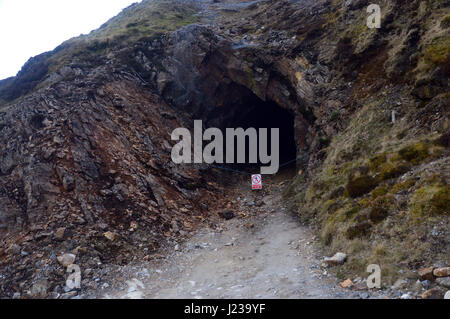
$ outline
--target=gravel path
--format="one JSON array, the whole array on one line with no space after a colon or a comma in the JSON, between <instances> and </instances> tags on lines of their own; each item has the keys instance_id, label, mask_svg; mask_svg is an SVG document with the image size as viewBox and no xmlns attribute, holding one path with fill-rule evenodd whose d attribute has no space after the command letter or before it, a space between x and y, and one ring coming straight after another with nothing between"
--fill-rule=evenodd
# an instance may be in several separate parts
<instances>
[{"instance_id":1,"label":"gravel path","mask_svg":"<svg viewBox=\"0 0 450 319\"><path fill-rule=\"evenodd\" d=\"M235 193L240 195L233 201L240 214L231 220L223 221L216 230L204 230L197 233L187 242L177 248L158 264L137 264L125 267L122 272L122 284L112 286L101 294L102 298L242 298L346 298L350 294L336 285L336 279L328 275L320 266L320 256L314 244L314 237L310 230L296 221L283 205L279 180L265 184L265 191L261 193L251 191L246 183L239 185Z\"/></svg>"}]
</instances>

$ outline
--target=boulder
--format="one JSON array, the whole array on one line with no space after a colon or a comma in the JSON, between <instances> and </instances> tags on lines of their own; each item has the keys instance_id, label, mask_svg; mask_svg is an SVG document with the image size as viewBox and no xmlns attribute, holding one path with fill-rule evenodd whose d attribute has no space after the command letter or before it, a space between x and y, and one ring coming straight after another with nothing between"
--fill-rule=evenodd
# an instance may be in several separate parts
<instances>
[{"instance_id":1,"label":"boulder","mask_svg":"<svg viewBox=\"0 0 450 319\"><path fill-rule=\"evenodd\" d=\"M425 268L418 271L419 277L421 282L427 280L432 281L434 278L433 273L434 267L427 267L429 268Z\"/></svg>"},{"instance_id":2,"label":"boulder","mask_svg":"<svg viewBox=\"0 0 450 319\"><path fill-rule=\"evenodd\" d=\"M450 277L440 277L436 279L436 283L441 286L446 288L450 288Z\"/></svg>"},{"instance_id":3,"label":"boulder","mask_svg":"<svg viewBox=\"0 0 450 319\"><path fill-rule=\"evenodd\" d=\"M347 255L344 253L338 252L332 257L327 257L324 259L325 263L329 266L334 266L344 264L347 259Z\"/></svg>"},{"instance_id":4,"label":"boulder","mask_svg":"<svg viewBox=\"0 0 450 319\"><path fill-rule=\"evenodd\" d=\"M444 296L444 292L441 288L437 287L435 287L424 292L421 296L422 299L442 299Z\"/></svg>"}]
</instances>

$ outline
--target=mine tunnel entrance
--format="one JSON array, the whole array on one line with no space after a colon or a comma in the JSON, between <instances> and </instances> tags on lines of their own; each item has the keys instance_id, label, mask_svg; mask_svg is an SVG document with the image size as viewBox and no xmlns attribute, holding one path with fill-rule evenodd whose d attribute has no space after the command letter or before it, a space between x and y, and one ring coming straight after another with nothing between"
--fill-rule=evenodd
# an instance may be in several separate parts
<instances>
[{"instance_id":1,"label":"mine tunnel entrance","mask_svg":"<svg viewBox=\"0 0 450 319\"><path fill-rule=\"evenodd\" d=\"M289 168L295 167L295 160L297 156L294 123L295 118L292 112L281 107L272 101L263 101L255 95L247 90L243 93L242 89L232 93L235 97L240 94L239 101L221 108L220 114L210 114L210 120L208 126L219 127L225 133L225 128L242 128L246 130L249 128L255 128L258 133L258 141L257 145L258 161L256 164L249 163L249 137L246 138L246 157L245 164L237 163L237 140L235 139L234 151L235 163L233 164L225 163L220 166L230 169L247 172L259 173L261 166L268 166L268 164L261 163L259 153L259 141L260 137L259 128L267 128L268 134L267 142L268 154L272 156L271 139L271 128L279 128L279 165L290 162ZM226 158L227 151L226 149L227 141L226 136L224 136L224 158Z\"/></svg>"}]
</instances>

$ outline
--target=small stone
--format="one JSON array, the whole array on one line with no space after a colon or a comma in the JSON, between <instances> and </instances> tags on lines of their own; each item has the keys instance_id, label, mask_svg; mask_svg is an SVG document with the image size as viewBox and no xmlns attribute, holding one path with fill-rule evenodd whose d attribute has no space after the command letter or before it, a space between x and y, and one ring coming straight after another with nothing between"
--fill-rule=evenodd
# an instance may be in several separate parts
<instances>
[{"instance_id":1,"label":"small stone","mask_svg":"<svg viewBox=\"0 0 450 319\"><path fill-rule=\"evenodd\" d=\"M405 279L398 279L394 284L393 288L399 290L397 289L402 289L406 288L406 287L408 283Z\"/></svg>"},{"instance_id":2,"label":"small stone","mask_svg":"<svg viewBox=\"0 0 450 319\"><path fill-rule=\"evenodd\" d=\"M361 293L360 296L362 299L368 299L370 297L369 293L365 292L363 293Z\"/></svg>"},{"instance_id":3,"label":"small stone","mask_svg":"<svg viewBox=\"0 0 450 319\"><path fill-rule=\"evenodd\" d=\"M410 293L406 293L408 294L404 294L399 298L402 299L413 299Z\"/></svg>"},{"instance_id":4,"label":"small stone","mask_svg":"<svg viewBox=\"0 0 450 319\"><path fill-rule=\"evenodd\" d=\"M137 222L133 221L130 223L130 229L136 230L136 228L137 230L139 226Z\"/></svg>"},{"instance_id":5,"label":"small stone","mask_svg":"<svg viewBox=\"0 0 450 319\"><path fill-rule=\"evenodd\" d=\"M346 281L340 283L340 286L345 289L350 288L353 286L353 283L351 279L349 279L345 280Z\"/></svg>"},{"instance_id":6,"label":"small stone","mask_svg":"<svg viewBox=\"0 0 450 319\"><path fill-rule=\"evenodd\" d=\"M108 240L113 241L116 239L116 234L112 232L108 231L109 232L105 232L104 235Z\"/></svg>"},{"instance_id":7,"label":"small stone","mask_svg":"<svg viewBox=\"0 0 450 319\"><path fill-rule=\"evenodd\" d=\"M363 281L355 283L352 287L352 290L360 291L365 290L369 289L368 288L367 283Z\"/></svg>"},{"instance_id":8,"label":"small stone","mask_svg":"<svg viewBox=\"0 0 450 319\"><path fill-rule=\"evenodd\" d=\"M63 178L63 188L68 192L70 192L74 190L75 188L75 180L73 176L69 175L65 175Z\"/></svg>"},{"instance_id":9,"label":"small stone","mask_svg":"<svg viewBox=\"0 0 450 319\"><path fill-rule=\"evenodd\" d=\"M57 257L58 262L65 267L67 267L71 265L75 262L76 256L73 254L64 254L64 255Z\"/></svg>"},{"instance_id":10,"label":"small stone","mask_svg":"<svg viewBox=\"0 0 450 319\"><path fill-rule=\"evenodd\" d=\"M431 281L429 280L425 280L420 282L421 286L425 289L429 289L431 286Z\"/></svg>"},{"instance_id":11,"label":"small stone","mask_svg":"<svg viewBox=\"0 0 450 319\"><path fill-rule=\"evenodd\" d=\"M62 139L60 137L56 136L53 138L53 142L56 144L62 144Z\"/></svg>"},{"instance_id":12,"label":"small stone","mask_svg":"<svg viewBox=\"0 0 450 319\"><path fill-rule=\"evenodd\" d=\"M325 263L329 266L334 266L344 264L347 258L347 255L344 253L338 252L332 257L327 257L324 259Z\"/></svg>"},{"instance_id":13,"label":"small stone","mask_svg":"<svg viewBox=\"0 0 450 319\"><path fill-rule=\"evenodd\" d=\"M441 299L445 296L441 288L435 287L435 288L425 291L421 296L422 299Z\"/></svg>"},{"instance_id":14,"label":"small stone","mask_svg":"<svg viewBox=\"0 0 450 319\"><path fill-rule=\"evenodd\" d=\"M433 272L434 268L432 267L427 267L429 268L425 268L418 271L419 277L421 281L428 280L432 281L434 279Z\"/></svg>"},{"instance_id":15,"label":"small stone","mask_svg":"<svg viewBox=\"0 0 450 319\"><path fill-rule=\"evenodd\" d=\"M434 269L433 274L436 277L449 277L450 275L450 267L443 267L445 268L440 268Z\"/></svg>"},{"instance_id":16,"label":"small stone","mask_svg":"<svg viewBox=\"0 0 450 319\"><path fill-rule=\"evenodd\" d=\"M60 298L63 299L69 299L74 297L78 294L77 293L76 291L73 291L69 292L62 294Z\"/></svg>"},{"instance_id":17,"label":"small stone","mask_svg":"<svg viewBox=\"0 0 450 319\"><path fill-rule=\"evenodd\" d=\"M235 214L231 211L224 211L219 213L219 216L226 220L230 220L234 218L235 216Z\"/></svg>"},{"instance_id":18,"label":"small stone","mask_svg":"<svg viewBox=\"0 0 450 319\"><path fill-rule=\"evenodd\" d=\"M67 293L75 289L72 288L67 286L63 286L65 287L63 289L65 293Z\"/></svg>"},{"instance_id":19,"label":"small stone","mask_svg":"<svg viewBox=\"0 0 450 319\"><path fill-rule=\"evenodd\" d=\"M58 239L63 239L65 234L66 228L64 227L60 227L62 228L58 228L54 235L55 238Z\"/></svg>"},{"instance_id":20,"label":"small stone","mask_svg":"<svg viewBox=\"0 0 450 319\"><path fill-rule=\"evenodd\" d=\"M450 299L450 290L448 291L447 291L444 297L444 299Z\"/></svg>"},{"instance_id":21,"label":"small stone","mask_svg":"<svg viewBox=\"0 0 450 319\"><path fill-rule=\"evenodd\" d=\"M446 288L450 288L450 277L440 277L436 279L436 283L441 286Z\"/></svg>"}]
</instances>

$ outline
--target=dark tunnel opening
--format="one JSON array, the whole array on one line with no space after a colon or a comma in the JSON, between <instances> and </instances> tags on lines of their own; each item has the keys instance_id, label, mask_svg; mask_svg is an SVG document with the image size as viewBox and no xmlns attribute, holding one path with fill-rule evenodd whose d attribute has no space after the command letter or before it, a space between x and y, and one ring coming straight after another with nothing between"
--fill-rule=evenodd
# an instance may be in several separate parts
<instances>
[{"instance_id":1,"label":"dark tunnel opening","mask_svg":"<svg viewBox=\"0 0 450 319\"><path fill-rule=\"evenodd\" d=\"M268 154L272 156L271 141L271 128L279 128L279 138L278 142L279 148L279 164L282 165L287 162L291 162L291 166L295 166L295 160L297 156L297 149L296 145L294 124L295 118L292 112L281 107L272 101L264 101L246 90L247 92L238 91L234 93L240 93L239 103L228 106L226 111L222 108L221 114L210 114L210 118L215 119L207 122L209 127L217 127L221 128L224 134L224 159L226 159L227 152L226 148L227 142L226 133L226 128L242 128L246 130L250 128L255 128L258 136L257 149L258 158L256 163L249 163L249 137L246 138L246 145L245 164L237 163L237 138L234 142L234 164L225 163L219 165L225 168L247 172L259 173L261 166L269 166L260 161L260 153L259 142L260 136L259 128L267 128L268 134L267 142Z\"/></svg>"}]
</instances>

